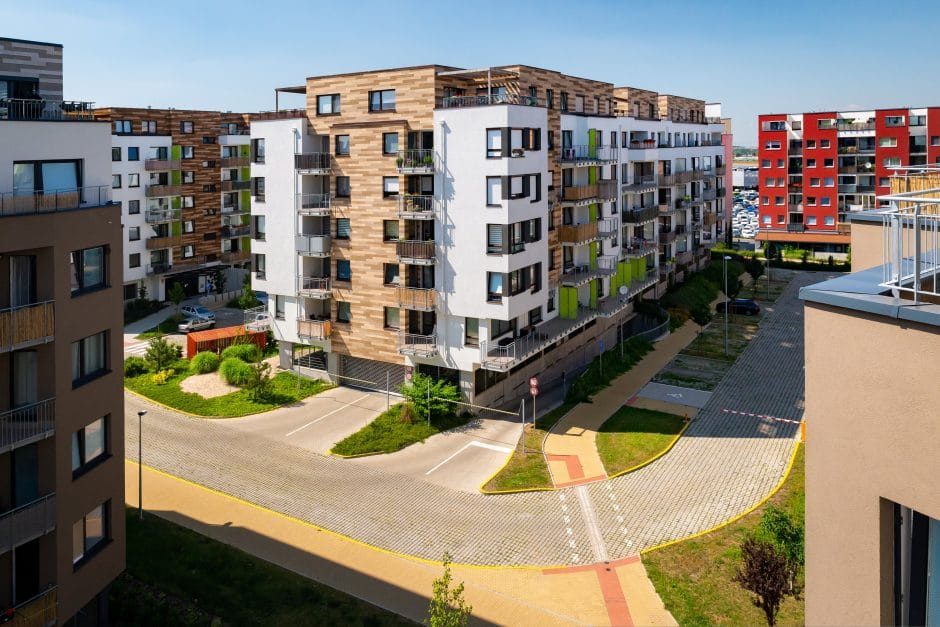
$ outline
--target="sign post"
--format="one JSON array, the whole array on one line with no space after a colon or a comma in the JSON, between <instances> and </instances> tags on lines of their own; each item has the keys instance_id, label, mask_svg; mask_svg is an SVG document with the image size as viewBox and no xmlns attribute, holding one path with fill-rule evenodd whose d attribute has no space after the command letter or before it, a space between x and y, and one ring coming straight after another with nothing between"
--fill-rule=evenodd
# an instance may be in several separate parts
<instances>
[{"instance_id":1,"label":"sign post","mask_svg":"<svg viewBox=\"0 0 940 627\"><path fill-rule=\"evenodd\" d=\"M532 419L533 429L535 428L536 420L536 412L535 399L538 394L538 381L537 377L531 377L529 381L530 385L530 393L532 397Z\"/></svg>"},{"instance_id":2,"label":"sign post","mask_svg":"<svg viewBox=\"0 0 940 627\"><path fill-rule=\"evenodd\" d=\"M525 427L525 400L523 396L521 403L521 409L520 413L522 420L522 431L521 435L522 445L522 453L524 458L526 455Z\"/></svg>"}]
</instances>

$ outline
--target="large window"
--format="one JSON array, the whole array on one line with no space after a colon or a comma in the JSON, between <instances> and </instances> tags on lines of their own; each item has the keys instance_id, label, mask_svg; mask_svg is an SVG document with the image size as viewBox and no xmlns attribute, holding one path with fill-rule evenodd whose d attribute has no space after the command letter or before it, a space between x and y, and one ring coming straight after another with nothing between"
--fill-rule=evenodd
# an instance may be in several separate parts
<instances>
[{"instance_id":1,"label":"large window","mask_svg":"<svg viewBox=\"0 0 940 627\"><path fill-rule=\"evenodd\" d=\"M72 433L71 450L71 467L74 475L79 471L86 470L88 466L94 462L102 460L106 458L108 444L107 439L107 417L102 417Z\"/></svg>"},{"instance_id":2,"label":"large window","mask_svg":"<svg viewBox=\"0 0 940 627\"><path fill-rule=\"evenodd\" d=\"M465 320L465 333L464 344L470 346L479 346L479 318L466 317Z\"/></svg>"},{"instance_id":3,"label":"large window","mask_svg":"<svg viewBox=\"0 0 940 627\"><path fill-rule=\"evenodd\" d=\"M336 226L336 239L341 240L349 240L351 232L350 218L336 218L335 222Z\"/></svg>"},{"instance_id":4,"label":"large window","mask_svg":"<svg viewBox=\"0 0 940 627\"><path fill-rule=\"evenodd\" d=\"M63 191L73 191L80 187L80 162L76 160L59 160L55 161L32 161L14 162L13 169L13 194L49 193Z\"/></svg>"},{"instance_id":5,"label":"large window","mask_svg":"<svg viewBox=\"0 0 940 627\"><path fill-rule=\"evenodd\" d=\"M348 176L336 176L336 196L346 198L350 197L350 180Z\"/></svg>"},{"instance_id":6,"label":"large window","mask_svg":"<svg viewBox=\"0 0 940 627\"><path fill-rule=\"evenodd\" d=\"M139 161L139 147L128 147L127 151L128 157L128 161Z\"/></svg>"},{"instance_id":7,"label":"large window","mask_svg":"<svg viewBox=\"0 0 940 627\"><path fill-rule=\"evenodd\" d=\"M398 142L399 138L398 133L383 133L383 154L388 155L393 155L398 153Z\"/></svg>"},{"instance_id":8,"label":"large window","mask_svg":"<svg viewBox=\"0 0 940 627\"><path fill-rule=\"evenodd\" d=\"M192 121L180 121L180 132L184 134L192 134L194 131L194 126Z\"/></svg>"},{"instance_id":9,"label":"large window","mask_svg":"<svg viewBox=\"0 0 940 627\"><path fill-rule=\"evenodd\" d=\"M383 220L383 241L388 242L399 241L399 220Z\"/></svg>"},{"instance_id":10,"label":"large window","mask_svg":"<svg viewBox=\"0 0 940 627\"><path fill-rule=\"evenodd\" d=\"M893 565L895 624L904 625L940 625L940 521L905 506L889 502L894 537L881 537L884 545L893 547Z\"/></svg>"},{"instance_id":11,"label":"large window","mask_svg":"<svg viewBox=\"0 0 940 627\"><path fill-rule=\"evenodd\" d=\"M384 111L395 111L396 97L395 90L383 90L379 91L369 91L369 112Z\"/></svg>"},{"instance_id":12,"label":"large window","mask_svg":"<svg viewBox=\"0 0 940 627\"><path fill-rule=\"evenodd\" d=\"M127 134L132 132L132 125L131 121L127 120L116 120L114 123L114 130L115 134Z\"/></svg>"},{"instance_id":13,"label":"large window","mask_svg":"<svg viewBox=\"0 0 940 627\"><path fill-rule=\"evenodd\" d=\"M325 115L338 114L341 112L340 103L340 94L330 94L328 95L321 95L317 96L317 115Z\"/></svg>"},{"instance_id":14,"label":"large window","mask_svg":"<svg viewBox=\"0 0 940 627\"><path fill-rule=\"evenodd\" d=\"M486 154L487 158L498 158L502 156L502 129L497 128L495 129L487 129L486 134Z\"/></svg>"},{"instance_id":15,"label":"large window","mask_svg":"<svg viewBox=\"0 0 940 627\"><path fill-rule=\"evenodd\" d=\"M351 281L351 266L349 260L336 260L336 279L339 281Z\"/></svg>"},{"instance_id":16,"label":"large window","mask_svg":"<svg viewBox=\"0 0 940 627\"><path fill-rule=\"evenodd\" d=\"M487 274L487 300L490 302L501 302L503 294L503 281L504 277L503 273L489 272Z\"/></svg>"},{"instance_id":17,"label":"large window","mask_svg":"<svg viewBox=\"0 0 940 627\"><path fill-rule=\"evenodd\" d=\"M392 286L392 285L396 286L400 284L400 266L396 263L383 263L383 281L384 285Z\"/></svg>"},{"instance_id":18,"label":"large window","mask_svg":"<svg viewBox=\"0 0 940 627\"><path fill-rule=\"evenodd\" d=\"M103 546L109 538L110 532L110 500L94 508L81 519L73 524L73 564L76 568L94 554L95 550Z\"/></svg>"},{"instance_id":19,"label":"large window","mask_svg":"<svg viewBox=\"0 0 940 627\"><path fill-rule=\"evenodd\" d=\"M350 135L335 135L335 155L340 156L348 156L350 153Z\"/></svg>"},{"instance_id":20,"label":"large window","mask_svg":"<svg viewBox=\"0 0 940 627\"><path fill-rule=\"evenodd\" d=\"M83 291L105 287L107 282L106 264L107 254L106 247L101 246L92 248L71 252L71 267L70 271L71 291L73 295Z\"/></svg>"},{"instance_id":21,"label":"large window","mask_svg":"<svg viewBox=\"0 0 940 627\"><path fill-rule=\"evenodd\" d=\"M383 177L383 197L397 196L399 193L399 178L396 176L391 176L389 177Z\"/></svg>"},{"instance_id":22,"label":"large window","mask_svg":"<svg viewBox=\"0 0 940 627\"><path fill-rule=\"evenodd\" d=\"M337 310L336 321L346 323L350 322L351 318L351 307L349 302L339 301L337 303Z\"/></svg>"},{"instance_id":23,"label":"large window","mask_svg":"<svg viewBox=\"0 0 940 627\"><path fill-rule=\"evenodd\" d=\"M122 151L120 147L112 147L112 162L118 162L122 160Z\"/></svg>"},{"instance_id":24,"label":"large window","mask_svg":"<svg viewBox=\"0 0 940 627\"><path fill-rule=\"evenodd\" d=\"M502 198L502 178L497 176L486 178L486 204L489 206L500 206Z\"/></svg>"},{"instance_id":25,"label":"large window","mask_svg":"<svg viewBox=\"0 0 940 627\"><path fill-rule=\"evenodd\" d=\"M251 162L256 163L265 163L265 138L256 138L251 140L250 150L251 158Z\"/></svg>"},{"instance_id":26,"label":"large window","mask_svg":"<svg viewBox=\"0 0 940 627\"><path fill-rule=\"evenodd\" d=\"M105 331L71 343L72 370L73 388L83 383L107 372L107 332Z\"/></svg>"},{"instance_id":27,"label":"large window","mask_svg":"<svg viewBox=\"0 0 940 627\"><path fill-rule=\"evenodd\" d=\"M388 329L400 329L400 309L396 307L384 307L384 327Z\"/></svg>"}]
</instances>

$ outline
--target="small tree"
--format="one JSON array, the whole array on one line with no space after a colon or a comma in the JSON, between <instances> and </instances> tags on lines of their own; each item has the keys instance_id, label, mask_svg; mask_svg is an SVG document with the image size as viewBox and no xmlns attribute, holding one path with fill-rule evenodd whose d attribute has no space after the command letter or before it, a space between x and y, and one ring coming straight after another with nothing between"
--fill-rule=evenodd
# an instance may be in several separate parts
<instances>
[{"instance_id":1,"label":"small tree","mask_svg":"<svg viewBox=\"0 0 940 627\"><path fill-rule=\"evenodd\" d=\"M755 595L753 603L764 612L767 623L770 627L774 626L781 602L787 594L788 578L787 558L779 552L771 542L752 537L748 537L741 546L743 563L738 569L733 580Z\"/></svg>"},{"instance_id":2,"label":"small tree","mask_svg":"<svg viewBox=\"0 0 940 627\"><path fill-rule=\"evenodd\" d=\"M764 511L757 532L757 537L773 544L779 553L786 557L788 570L788 589L790 594L798 594L797 579L804 563L805 550L804 537L804 527L801 521L790 515L785 511L771 505Z\"/></svg>"},{"instance_id":3,"label":"small tree","mask_svg":"<svg viewBox=\"0 0 940 627\"><path fill-rule=\"evenodd\" d=\"M243 309L248 309L259 305L260 304L251 286L251 279L250 274L246 274L243 280L242 288L244 293L239 298L239 307Z\"/></svg>"},{"instance_id":4,"label":"small tree","mask_svg":"<svg viewBox=\"0 0 940 627\"><path fill-rule=\"evenodd\" d=\"M167 298L176 306L176 315L178 316L180 312L180 307L182 302L186 297L185 291L181 283L175 281L167 293Z\"/></svg>"},{"instance_id":5,"label":"small tree","mask_svg":"<svg viewBox=\"0 0 940 627\"><path fill-rule=\"evenodd\" d=\"M459 401L461 397L457 387L442 379L438 379L415 372L410 381L400 387L401 394L415 407L417 415L426 420L429 415L440 416L455 413L456 406L450 401ZM430 402L428 398L430 388Z\"/></svg>"},{"instance_id":6,"label":"small tree","mask_svg":"<svg viewBox=\"0 0 940 627\"><path fill-rule=\"evenodd\" d=\"M804 266L805 265L807 264L810 253L810 251L806 250L802 250L801 255L801 262Z\"/></svg>"},{"instance_id":7,"label":"small tree","mask_svg":"<svg viewBox=\"0 0 940 627\"><path fill-rule=\"evenodd\" d=\"M226 282L227 280L225 272L221 269L216 269L213 275L213 283L215 287L218 294L223 294L225 291Z\"/></svg>"},{"instance_id":8,"label":"small tree","mask_svg":"<svg viewBox=\"0 0 940 627\"><path fill-rule=\"evenodd\" d=\"M147 287L142 283L138 286L137 295L137 300L141 302L147 301L147 297L148 293Z\"/></svg>"},{"instance_id":9,"label":"small tree","mask_svg":"<svg viewBox=\"0 0 940 627\"><path fill-rule=\"evenodd\" d=\"M263 402L270 399L273 391L273 385L270 374L271 367L270 363L264 361L260 361L250 365L251 374L247 382L244 387L248 392L250 400L254 402Z\"/></svg>"},{"instance_id":10,"label":"small tree","mask_svg":"<svg viewBox=\"0 0 940 627\"><path fill-rule=\"evenodd\" d=\"M180 346L172 344L166 340L164 336L158 336L151 339L145 354L145 359L151 366L150 371L158 372L168 368L182 357L182 351Z\"/></svg>"},{"instance_id":11,"label":"small tree","mask_svg":"<svg viewBox=\"0 0 940 627\"><path fill-rule=\"evenodd\" d=\"M450 569L451 557L446 551L443 557L444 574L440 577L434 580L432 597L429 607L429 615L427 624L431 627L464 627L469 624L472 608L463 598L464 586L463 581L451 590L452 576Z\"/></svg>"},{"instance_id":12,"label":"small tree","mask_svg":"<svg viewBox=\"0 0 940 627\"><path fill-rule=\"evenodd\" d=\"M757 280L764 272L764 265L755 256L751 256L745 263L745 270L751 277L754 285L756 285Z\"/></svg>"}]
</instances>

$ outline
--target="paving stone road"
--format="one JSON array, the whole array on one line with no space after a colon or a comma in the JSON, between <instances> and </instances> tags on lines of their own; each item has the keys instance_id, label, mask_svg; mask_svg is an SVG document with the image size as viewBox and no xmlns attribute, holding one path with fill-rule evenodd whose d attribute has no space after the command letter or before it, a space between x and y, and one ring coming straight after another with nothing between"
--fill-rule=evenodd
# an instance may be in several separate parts
<instances>
[{"instance_id":1,"label":"paving stone road","mask_svg":"<svg viewBox=\"0 0 940 627\"><path fill-rule=\"evenodd\" d=\"M448 550L457 563L500 565L552 565L585 564L632 555L646 548L710 528L752 507L778 483L795 445L796 424L724 413L728 409L800 420L803 412L803 309L797 296L799 287L824 280L820 274L798 274L761 324L759 333L729 372L672 452L644 469L614 480L553 492L490 496L462 493L399 475L326 457L281 442L238 431L218 422L182 416L127 394L125 415L133 417L141 406L150 410L144 421L144 463L183 478L318 525L375 546L424 558L438 559ZM137 460L137 420L126 420L126 448L129 458Z\"/></svg>"}]
</instances>

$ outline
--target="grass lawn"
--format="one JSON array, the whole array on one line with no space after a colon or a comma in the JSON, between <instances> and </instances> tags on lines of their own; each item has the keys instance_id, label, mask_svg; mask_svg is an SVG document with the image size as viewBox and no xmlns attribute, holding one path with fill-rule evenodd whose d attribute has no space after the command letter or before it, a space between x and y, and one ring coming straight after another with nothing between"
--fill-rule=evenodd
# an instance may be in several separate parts
<instances>
[{"instance_id":1,"label":"grass lawn","mask_svg":"<svg viewBox=\"0 0 940 627\"><path fill-rule=\"evenodd\" d=\"M410 625L405 619L355 598L155 516L147 515L142 523L132 509L126 513L127 531L127 571L116 582L110 592L112 618L115 625L208 625L218 618L220 625L311 625L334 624L367 625Z\"/></svg>"},{"instance_id":2,"label":"grass lawn","mask_svg":"<svg viewBox=\"0 0 940 627\"><path fill-rule=\"evenodd\" d=\"M622 407L603 424L597 435L596 444L600 457L609 476L613 475L648 461L667 448L685 424L683 417L667 413L634 407Z\"/></svg>"},{"instance_id":3,"label":"grass lawn","mask_svg":"<svg viewBox=\"0 0 940 627\"><path fill-rule=\"evenodd\" d=\"M765 625L763 613L751 602L751 595L731 580L740 562L740 545L746 534L757 526L766 504L731 525L702 536L644 554L643 562L658 594L681 626L713 625ZM769 502L802 520L804 508L804 454L801 446L787 481ZM781 607L777 619L778 625L804 625L804 603L802 598L787 597Z\"/></svg>"},{"instance_id":4,"label":"grass lawn","mask_svg":"<svg viewBox=\"0 0 940 627\"><path fill-rule=\"evenodd\" d=\"M391 453L402 449L412 444L423 441L432 435L467 424L471 419L455 415L432 417L430 427L426 419L416 419L410 424L403 423L399 418L403 405L399 404L390 408L361 429L334 445L331 452L346 456L385 453Z\"/></svg>"},{"instance_id":5,"label":"grass lawn","mask_svg":"<svg viewBox=\"0 0 940 627\"><path fill-rule=\"evenodd\" d=\"M732 314L728 321L728 355L724 351L725 333L725 314L717 313L711 323L704 327L698 337L683 350L682 354L701 357L733 363L744 350L756 334L758 330L759 316L744 316L740 314Z\"/></svg>"},{"instance_id":6,"label":"grass lawn","mask_svg":"<svg viewBox=\"0 0 940 627\"><path fill-rule=\"evenodd\" d=\"M151 328L136 336L135 339L142 340L146 340L155 337L179 332L178 331L178 325L180 321L174 314L156 326Z\"/></svg>"},{"instance_id":7,"label":"grass lawn","mask_svg":"<svg viewBox=\"0 0 940 627\"><path fill-rule=\"evenodd\" d=\"M164 385L158 385L152 382L150 373L131 378L125 378L125 387L153 400L176 409L196 415L211 417L235 417L264 412L278 407L322 392L335 386L322 381L300 378L299 395L297 378L293 373L279 372L272 377L273 393L270 402L261 403L250 400L247 391L241 390L213 398L204 398L200 395L183 391L179 383L189 375L185 374L173 376Z\"/></svg>"}]
</instances>

